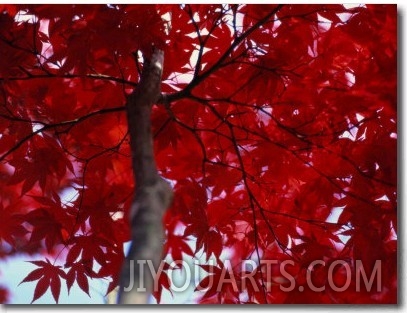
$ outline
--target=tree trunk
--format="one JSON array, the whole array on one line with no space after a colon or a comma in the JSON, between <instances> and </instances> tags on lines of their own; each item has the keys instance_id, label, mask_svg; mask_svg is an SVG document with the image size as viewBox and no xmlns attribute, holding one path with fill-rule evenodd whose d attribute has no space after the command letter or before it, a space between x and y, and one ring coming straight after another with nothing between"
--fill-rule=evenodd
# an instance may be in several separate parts
<instances>
[{"instance_id":1,"label":"tree trunk","mask_svg":"<svg viewBox=\"0 0 407 313\"><path fill-rule=\"evenodd\" d=\"M160 96L160 88L164 54L156 48L150 60L145 60L139 84L128 98L127 105L127 114L132 154L132 162L136 186L135 195L131 208L130 221L132 236L132 244L122 268L119 287L118 304L146 304L154 286L154 276L149 266L153 265L156 272L159 267L162 257L162 250L164 242L164 233L162 219L164 212L172 202L173 192L169 184L159 175L156 166L153 149L153 138L151 128L151 115L152 105L158 101Z\"/></svg>"}]
</instances>

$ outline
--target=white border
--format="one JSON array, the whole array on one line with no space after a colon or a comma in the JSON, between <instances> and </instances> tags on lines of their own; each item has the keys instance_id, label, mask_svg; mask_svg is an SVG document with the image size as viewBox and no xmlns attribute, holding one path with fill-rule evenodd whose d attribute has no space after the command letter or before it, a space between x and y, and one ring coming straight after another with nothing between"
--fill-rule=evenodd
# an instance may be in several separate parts
<instances>
[{"instance_id":1,"label":"white border","mask_svg":"<svg viewBox=\"0 0 407 313\"><path fill-rule=\"evenodd\" d=\"M104 312L120 312L121 310L143 312L160 312L163 310L198 310L202 312L207 312L216 313L224 311L235 311L246 310L282 312L317 311L323 312L334 311L352 311L356 309L364 310L377 310L389 312L402 310L406 299L407 288L402 288L402 281L407 282L406 269L402 270L401 267L404 263L404 254L407 250L406 238L400 238L399 250L400 256L398 260L399 264L399 306L321 306L317 307L313 306L309 307L305 306L288 306L290 307L267 305L269 306L226 306L222 307L207 306L203 307L195 306L166 306L134 307L94 306L62 306L36 307L35 305L21 306L6 306L0 305L0 313L20 313L49 311L50 312L62 310L69 313L77 313L78 310L85 310L91 312L97 312L101 310ZM367 3L395 3L398 5L399 31L399 61L402 66L399 76L399 89L400 101L404 100L402 94L402 90L406 90L406 80L400 78L404 77L406 62L401 61L401 55L400 50L406 53L405 44L406 39L402 39L404 32L404 28L406 21L406 13L407 3L399 1L379 1L371 0ZM400 140L399 144L401 148L398 155L400 163L404 160L400 157L406 155L406 134L405 132L406 126L401 125L407 121L407 111L404 107L402 116L398 115L399 130L402 134L399 135ZM61 3L82 3L86 4L105 3L120 3L124 1L113 0L109 1L70 1L65 0ZM405 173L399 173L402 189L398 190L400 197L407 194L407 187L405 183ZM191 2L212 3L223 3L231 1L193 1ZM156 1L153 3L180 3L183 1ZM12 3L40 3L37 1L21 1L19 0ZM338 1L314 1L312 3L338 3ZM260 1L246 1L242 3L260 3ZM292 3L310 3L309 1L296 1ZM54 1L41 1L41 3L58 3ZM126 3L140 3L140 1L126 1ZM404 224L405 220L399 220L399 225ZM399 218L407 216L407 213L403 216L399 213ZM405 103L401 103L397 106L400 108ZM353 1L349 1L349 3L360 3ZM400 166L401 170L406 167ZM404 209L400 207L399 212ZM6 2L0 1L0 3L8 3Z\"/></svg>"}]
</instances>

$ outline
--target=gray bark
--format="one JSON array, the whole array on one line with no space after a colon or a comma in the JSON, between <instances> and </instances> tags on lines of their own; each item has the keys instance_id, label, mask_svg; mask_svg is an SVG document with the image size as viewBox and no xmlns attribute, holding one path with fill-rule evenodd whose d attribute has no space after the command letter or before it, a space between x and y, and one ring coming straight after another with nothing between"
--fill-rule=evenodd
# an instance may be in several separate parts
<instances>
[{"instance_id":1,"label":"gray bark","mask_svg":"<svg viewBox=\"0 0 407 313\"><path fill-rule=\"evenodd\" d=\"M118 303L123 304L143 304L148 303L149 295L153 293L154 279L147 262L151 262L156 272L159 267L162 257L162 250L164 242L164 231L162 222L163 214L172 202L173 194L172 188L158 173L154 156L153 145L153 139L151 127L151 112L153 104L158 102L161 93L160 89L164 55L162 51L156 49L150 60L145 60L139 84L128 98L126 105L132 155L132 163L136 186L134 200L131 207L130 222L132 237L132 244L124 262L120 277ZM143 271L139 271L140 264L144 264ZM133 288L129 291L125 290L134 283Z\"/></svg>"}]
</instances>

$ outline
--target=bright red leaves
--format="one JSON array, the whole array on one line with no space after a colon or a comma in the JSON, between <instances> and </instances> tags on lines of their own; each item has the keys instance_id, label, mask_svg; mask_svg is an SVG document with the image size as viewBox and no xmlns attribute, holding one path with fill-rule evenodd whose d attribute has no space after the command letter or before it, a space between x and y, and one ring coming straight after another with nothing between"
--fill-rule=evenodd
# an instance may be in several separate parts
<instances>
[{"instance_id":1,"label":"bright red leaves","mask_svg":"<svg viewBox=\"0 0 407 313\"><path fill-rule=\"evenodd\" d=\"M125 97L138 81L138 70L132 52L139 50L147 57L154 45L165 50L163 92L169 93L170 107L159 105L154 108L152 120L157 164L163 176L172 182L176 194L173 206L166 214L167 239L165 252L175 261L187 256L215 262L212 269L202 263L203 270L213 270L215 281L251 274L240 267L244 260L254 260L257 267L252 283L237 291L231 285L219 290L208 285L209 278L204 278L197 292L201 303L395 303L397 299L397 75L396 5L376 5L350 7L334 5L0 5L0 225L0 258L20 252L43 253L47 261L32 261L37 267L22 282L35 282L33 303L49 289L57 303L62 283L66 283L69 291L75 283L89 295L89 278L107 280L107 292L114 290L123 256L122 244L129 239L127 214L134 191L124 107ZM381 260L382 290L356 290L356 260L361 260L368 274ZM337 292L329 286L329 274L337 286L347 284L347 266L339 266L330 272L329 265L344 259L353 273L348 290ZM307 283L307 270L314 260L323 260L326 265L312 269L312 281L319 287L327 285L325 292L314 292ZM285 260L294 262L287 270L302 289L283 291L291 282L278 269ZM163 272L156 298L160 300L162 288L171 289L169 277ZM261 261L275 260L268 277ZM0 301L13 298L0 288ZM224 277L225 258L231 259Z\"/></svg>"}]
</instances>

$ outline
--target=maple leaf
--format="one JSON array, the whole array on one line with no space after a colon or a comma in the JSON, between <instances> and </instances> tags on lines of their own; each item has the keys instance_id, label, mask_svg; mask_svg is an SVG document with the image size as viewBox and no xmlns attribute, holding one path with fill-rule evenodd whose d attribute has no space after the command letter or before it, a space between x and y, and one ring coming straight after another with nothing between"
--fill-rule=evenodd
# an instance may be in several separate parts
<instances>
[{"instance_id":1,"label":"maple leaf","mask_svg":"<svg viewBox=\"0 0 407 313\"><path fill-rule=\"evenodd\" d=\"M14 159L9 163L17 169L8 184L15 184L24 181L21 191L23 195L31 189L37 181L40 187L44 191L49 176L56 176L59 180L65 175L67 167L73 173L73 169L72 165L68 159L62 152L60 147L48 136L34 136L32 143L29 148L29 151L33 151L28 156L20 159Z\"/></svg>"},{"instance_id":2,"label":"maple leaf","mask_svg":"<svg viewBox=\"0 0 407 313\"><path fill-rule=\"evenodd\" d=\"M239 289L238 282L238 276L230 266L230 262L227 266L221 261L218 261L218 266L210 265L201 265L201 269L202 268L210 274L201 280L195 290L205 291L203 298L210 298L216 295L221 303L236 303L238 300Z\"/></svg>"},{"instance_id":3,"label":"maple leaf","mask_svg":"<svg viewBox=\"0 0 407 313\"><path fill-rule=\"evenodd\" d=\"M54 300L58 303L61 287L61 279L67 279L67 276L60 266L53 265L47 258L46 261L28 261L38 267L38 268L34 270L25 277L20 283L20 284L28 282L38 281L35 288L33 298L31 304L44 295L45 292L50 288Z\"/></svg>"},{"instance_id":4,"label":"maple leaf","mask_svg":"<svg viewBox=\"0 0 407 313\"><path fill-rule=\"evenodd\" d=\"M156 299L158 304L159 302L160 304L163 289L167 289L173 297L173 293L170 287L171 287L171 281L167 273L167 271L171 268L169 264L165 262L163 266L163 270L159 273L158 282L158 286L157 290L154 291L153 295Z\"/></svg>"},{"instance_id":5,"label":"maple leaf","mask_svg":"<svg viewBox=\"0 0 407 313\"><path fill-rule=\"evenodd\" d=\"M40 208L32 211L27 214L24 218L26 222L33 226L33 230L31 232L30 243L40 242L41 240L45 240L45 246L50 253L56 244L65 242L64 236L66 238L67 231L55 217L52 213L45 209Z\"/></svg>"},{"instance_id":6,"label":"maple leaf","mask_svg":"<svg viewBox=\"0 0 407 313\"><path fill-rule=\"evenodd\" d=\"M187 241L185 237L183 236L178 236L170 235L172 236L168 236L167 243L168 248L169 246L169 250L168 252L172 257L174 261L178 261L183 259L182 254L183 253L187 254L188 255L193 256L194 254L191 248L186 241Z\"/></svg>"},{"instance_id":7,"label":"maple leaf","mask_svg":"<svg viewBox=\"0 0 407 313\"><path fill-rule=\"evenodd\" d=\"M0 220L2 221L2 225L0 229L0 239L15 247L17 238L21 238L29 232L23 225L21 225L24 219L22 215L14 214L12 208L5 208L0 202Z\"/></svg>"},{"instance_id":8,"label":"maple leaf","mask_svg":"<svg viewBox=\"0 0 407 313\"><path fill-rule=\"evenodd\" d=\"M74 282L76 281L78 285L84 292L90 296L89 291L89 286L88 277L92 274L92 270L86 265L89 262L76 262L78 263L73 263L70 267L69 271L66 274L66 282L68 290L68 294L69 293Z\"/></svg>"}]
</instances>

